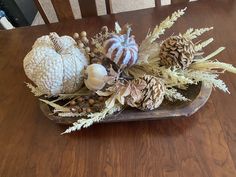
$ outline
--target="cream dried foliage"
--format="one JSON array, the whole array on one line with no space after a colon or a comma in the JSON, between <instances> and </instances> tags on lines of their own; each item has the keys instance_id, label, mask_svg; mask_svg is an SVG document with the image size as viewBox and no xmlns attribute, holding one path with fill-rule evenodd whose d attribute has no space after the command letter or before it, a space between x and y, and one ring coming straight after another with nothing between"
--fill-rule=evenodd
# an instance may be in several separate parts
<instances>
[{"instance_id":1,"label":"cream dried foliage","mask_svg":"<svg viewBox=\"0 0 236 177\"><path fill-rule=\"evenodd\" d=\"M139 77L144 74L147 73L164 79L167 89L166 94L166 98L173 98L172 92L168 92L169 89L176 87L182 89L186 89L189 84L196 84L200 82L204 82L210 86L212 85L217 88L225 92L229 92L227 86L222 80L218 79L219 75L218 73L223 73L221 72L228 71L236 74L236 68L229 64L210 59L225 49L220 47L219 49L205 57L197 59L191 64L187 70L184 70L173 67L166 68L158 65L159 58L152 58L148 64L142 65L138 65L131 68L127 72L135 77ZM180 93L174 98L180 100L184 100L182 95Z\"/></svg>"},{"instance_id":2,"label":"cream dried foliage","mask_svg":"<svg viewBox=\"0 0 236 177\"><path fill-rule=\"evenodd\" d=\"M125 99L131 92L131 88L130 83L123 83L120 81L116 81L115 84L109 87L104 91L97 91L96 93L100 96L110 97L105 101L106 108L111 108L115 105L117 101L122 105L126 104L125 103Z\"/></svg>"},{"instance_id":3,"label":"cream dried foliage","mask_svg":"<svg viewBox=\"0 0 236 177\"><path fill-rule=\"evenodd\" d=\"M184 9L182 9L175 12L170 16L167 17L159 26L157 25L152 32L149 32L146 37L141 43L139 49L139 59L137 64L140 64L148 62L148 59L151 57L157 57L158 52L159 54L160 47L158 43L154 41L160 37L160 35L164 34L165 30L172 27L177 20L177 19L183 15L184 15L185 11L187 8Z\"/></svg>"},{"instance_id":4,"label":"cream dried foliage","mask_svg":"<svg viewBox=\"0 0 236 177\"><path fill-rule=\"evenodd\" d=\"M58 116L63 117L80 117L85 115L81 113L64 112L60 112L62 113L58 113Z\"/></svg>"},{"instance_id":5,"label":"cream dried foliage","mask_svg":"<svg viewBox=\"0 0 236 177\"><path fill-rule=\"evenodd\" d=\"M71 110L67 107L62 106L53 102L54 101L43 100L45 99L38 99L41 101L45 103L54 108L54 113L60 112L58 113L62 112L66 113L64 112L69 113L70 111Z\"/></svg>"},{"instance_id":6,"label":"cream dried foliage","mask_svg":"<svg viewBox=\"0 0 236 177\"><path fill-rule=\"evenodd\" d=\"M154 41L160 37L160 35L164 34L165 30L172 27L179 17L180 17L185 14L185 12L187 8L186 6L186 8L179 10L173 13L170 17L168 16L165 20L160 23L160 25L155 27L153 31L154 32L149 33L146 37L146 39L141 43L145 44L154 42Z\"/></svg>"},{"instance_id":7,"label":"cream dried foliage","mask_svg":"<svg viewBox=\"0 0 236 177\"><path fill-rule=\"evenodd\" d=\"M34 96L38 97L44 95L44 93L43 93L36 87L29 83L26 83L26 85L31 91L34 95Z\"/></svg>"},{"instance_id":8,"label":"cream dried foliage","mask_svg":"<svg viewBox=\"0 0 236 177\"><path fill-rule=\"evenodd\" d=\"M182 101L191 101L191 100L187 98L178 92L178 90L172 87L173 88L167 88L165 92L165 98L168 100L173 102L177 100Z\"/></svg>"},{"instance_id":9,"label":"cream dried foliage","mask_svg":"<svg viewBox=\"0 0 236 177\"><path fill-rule=\"evenodd\" d=\"M106 107L103 111L95 113L92 113L87 116L89 118L84 118L80 119L73 123L73 126L70 127L64 132L61 134L71 133L71 132L80 130L82 128L86 128L90 126L94 123L98 122L104 119L106 116L114 114L116 112L120 111L122 108L123 107L119 104L114 104L113 107L107 108Z\"/></svg>"},{"instance_id":10,"label":"cream dried foliage","mask_svg":"<svg viewBox=\"0 0 236 177\"><path fill-rule=\"evenodd\" d=\"M196 39L197 37L202 35L202 34L211 30L213 30L213 27L208 27L210 28L203 28L197 29L189 28L185 33L183 36L186 38L188 38L190 40Z\"/></svg>"},{"instance_id":11,"label":"cream dried foliage","mask_svg":"<svg viewBox=\"0 0 236 177\"><path fill-rule=\"evenodd\" d=\"M214 39L212 38L209 39L199 44L195 44L195 51L200 51L205 47L214 41Z\"/></svg>"},{"instance_id":12,"label":"cream dried foliage","mask_svg":"<svg viewBox=\"0 0 236 177\"><path fill-rule=\"evenodd\" d=\"M184 77L191 79L193 82L193 84L196 84L200 82L204 82L205 85L210 87L211 86L212 86L221 90L225 92L229 93L228 89L226 85L223 81L218 78L219 76L220 75L210 72L199 71L195 70L197 71L187 71L183 72Z\"/></svg>"},{"instance_id":13,"label":"cream dried foliage","mask_svg":"<svg viewBox=\"0 0 236 177\"><path fill-rule=\"evenodd\" d=\"M222 71L218 71L221 72L228 71L236 74L236 70L235 67L230 64L225 63L217 61L200 61L198 62L197 62L191 65L190 69L206 71L210 71L215 70L213 71L218 72L217 70L221 70Z\"/></svg>"},{"instance_id":14,"label":"cream dried foliage","mask_svg":"<svg viewBox=\"0 0 236 177\"><path fill-rule=\"evenodd\" d=\"M91 43L94 47L94 51L98 52L99 53L103 53L104 49L103 47L103 43L110 35L114 33L115 32L109 32L107 26L103 26L100 31L100 32L95 35L95 36L91 38Z\"/></svg>"}]
</instances>

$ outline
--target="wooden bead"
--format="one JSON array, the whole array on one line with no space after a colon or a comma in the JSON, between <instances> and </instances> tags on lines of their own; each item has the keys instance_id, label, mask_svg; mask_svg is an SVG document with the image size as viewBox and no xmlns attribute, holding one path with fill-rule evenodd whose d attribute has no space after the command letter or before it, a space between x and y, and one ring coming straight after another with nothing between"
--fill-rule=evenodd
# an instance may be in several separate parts
<instances>
[{"instance_id":1,"label":"wooden bead","mask_svg":"<svg viewBox=\"0 0 236 177\"><path fill-rule=\"evenodd\" d=\"M78 112L80 113L84 111L83 110L82 108L78 108Z\"/></svg>"},{"instance_id":2,"label":"wooden bead","mask_svg":"<svg viewBox=\"0 0 236 177\"><path fill-rule=\"evenodd\" d=\"M103 97L99 97L98 99L99 101L103 101L105 99Z\"/></svg>"},{"instance_id":3,"label":"wooden bead","mask_svg":"<svg viewBox=\"0 0 236 177\"><path fill-rule=\"evenodd\" d=\"M81 42L79 42L78 45L79 48L83 48L84 46L85 45Z\"/></svg>"},{"instance_id":4,"label":"wooden bead","mask_svg":"<svg viewBox=\"0 0 236 177\"><path fill-rule=\"evenodd\" d=\"M71 107L70 110L72 113L76 113L77 111L78 110L74 107Z\"/></svg>"},{"instance_id":5,"label":"wooden bead","mask_svg":"<svg viewBox=\"0 0 236 177\"><path fill-rule=\"evenodd\" d=\"M92 50L96 53L99 52L97 48L95 48Z\"/></svg>"},{"instance_id":6,"label":"wooden bead","mask_svg":"<svg viewBox=\"0 0 236 177\"><path fill-rule=\"evenodd\" d=\"M88 47L86 47L85 50L88 54L90 52L90 48Z\"/></svg>"},{"instance_id":7,"label":"wooden bead","mask_svg":"<svg viewBox=\"0 0 236 177\"><path fill-rule=\"evenodd\" d=\"M82 102L84 99L81 97L80 96L77 100L80 102Z\"/></svg>"},{"instance_id":8,"label":"wooden bead","mask_svg":"<svg viewBox=\"0 0 236 177\"><path fill-rule=\"evenodd\" d=\"M79 38L79 34L78 33L74 33L73 37L74 39L78 39Z\"/></svg>"},{"instance_id":9,"label":"wooden bead","mask_svg":"<svg viewBox=\"0 0 236 177\"><path fill-rule=\"evenodd\" d=\"M91 45L95 45L96 44L94 40L92 40L91 43Z\"/></svg>"},{"instance_id":10,"label":"wooden bead","mask_svg":"<svg viewBox=\"0 0 236 177\"><path fill-rule=\"evenodd\" d=\"M88 34L84 31L83 31L79 34L83 37L86 37L87 35Z\"/></svg>"},{"instance_id":11,"label":"wooden bead","mask_svg":"<svg viewBox=\"0 0 236 177\"><path fill-rule=\"evenodd\" d=\"M70 103L71 107L72 106L76 105L76 101L74 100L73 99Z\"/></svg>"},{"instance_id":12,"label":"wooden bead","mask_svg":"<svg viewBox=\"0 0 236 177\"><path fill-rule=\"evenodd\" d=\"M95 55L93 52L91 53L90 54L91 57L95 57Z\"/></svg>"},{"instance_id":13,"label":"wooden bead","mask_svg":"<svg viewBox=\"0 0 236 177\"><path fill-rule=\"evenodd\" d=\"M86 113L87 108L86 110L86 108L82 108L82 112Z\"/></svg>"},{"instance_id":14,"label":"wooden bead","mask_svg":"<svg viewBox=\"0 0 236 177\"><path fill-rule=\"evenodd\" d=\"M93 105L95 103L94 99L91 99L91 97L88 101L90 105Z\"/></svg>"},{"instance_id":15,"label":"wooden bead","mask_svg":"<svg viewBox=\"0 0 236 177\"><path fill-rule=\"evenodd\" d=\"M93 111L89 108L87 108L86 111L87 113L91 113Z\"/></svg>"},{"instance_id":16,"label":"wooden bead","mask_svg":"<svg viewBox=\"0 0 236 177\"><path fill-rule=\"evenodd\" d=\"M88 38L86 36L81 38L82 42L87 43L89 42Z\"/></svg>"}]
</instances>

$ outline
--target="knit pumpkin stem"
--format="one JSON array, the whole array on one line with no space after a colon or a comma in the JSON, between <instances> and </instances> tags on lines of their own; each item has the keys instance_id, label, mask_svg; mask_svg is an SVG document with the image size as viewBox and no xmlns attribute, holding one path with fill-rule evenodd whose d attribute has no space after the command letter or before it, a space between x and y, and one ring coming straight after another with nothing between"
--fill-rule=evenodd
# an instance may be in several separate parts
<instances>
[{"instance_id":1,"label":"knit pumpkin stem","mask_svg":"<svg viewBox=\"0 0 236 177\"><path fill-rule=\"evenodd\" d=\"M127 44L129 40L129 38L131 31L131 27L128 27L126 35L125 44Z\"/></svg>"},{"instance_id":2,"label":"knit pumpkin stem","mask_svg":"<svg viewBox=\"0 0 236 177\"><path fill-rule=\"evenodd\" d=\"M63 48L62 43L59 36L56 32L53 32L49 34L49 37L53 44L55 49L58 53L60 53L62 49Z\"/></svg>"}]
</instances>

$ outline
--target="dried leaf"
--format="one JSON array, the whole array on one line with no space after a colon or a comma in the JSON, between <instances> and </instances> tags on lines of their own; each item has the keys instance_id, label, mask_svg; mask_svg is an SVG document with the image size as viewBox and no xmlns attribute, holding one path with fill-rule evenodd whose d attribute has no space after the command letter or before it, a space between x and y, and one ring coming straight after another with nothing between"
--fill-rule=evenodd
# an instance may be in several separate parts
<instances>
[{"instance_id":1,"label":"dried leaf","mask_svg":"<svg viewBox=\"0 0 236 177\"><path fill-rule=\"evenodd\" d=\"M110 85L113 85L115 83L116 79L116 77L112 76L105 76L104 78L104 82Z\"/></svg>"},{"instance_id":2,"label":"dried leaf","mask_svg":"<svg viewBox=\"0 0 236 177\"><path fill-rule=\"evenodd\" d=\"M128 86L123 86L121 89L120 87L117 93L116 98L122 105L124 105L125 101L125 97L129 95L131 90L130 85L129 83Z\"/></svg>"},{"instance_id":3,"label":"dried leaf","mask_svg":"<svg viewBox=\"0 0 236 177\"><path fill-rule=\"evenodd\" d=\"M100 96L106 96L104 97L112 95L112 92L106 91L104 91L104 92L99 90L95 92Z\"/></svg>"},{"instance_id":4,"label":"dried leaf","mask_svg":"<svg viewBox=\"0 0 236 177\"><path fill-rule=\"evenodd\" d=\"M197 62L192 64L190 67L190 69L192 69L202 71L209 71L207 72L216 71L217 73L217 70L223 70L223 72L226 71L228 71L236 74L236 68L230 64L225 63L216 61L200 61L202 62Z\"/></svg>"},{"instance_id":5,"label":"dried leaf","mask_svg":"<svg viewBox=\"0 0 236 177\"><path fill-rule=\"evenodd\" d=\"M211 28L205 28L195 29L195 30L192 28L188 29L184 35L183 34L184 37L189 39L192 40L196 38L204 33L209 31L213 29L213 27L209 27Z\"/></svg>"},{"instance_id":6,"label":"dried leaf","mask_svg":"<svg viewBox=\"0 0 236 177\"><path fill-rule=\"evenodd\" d=\"M54 103L51 101L40 99L39 100L47 104L55 109L55 110L63 112L70 112L70 109L66 107L61 106L55 103Z\"/></svg>"},{"instance_id":7,"label":"dried leaf","mask_svg":"<svg viewBox=\"0 0 236 177\"><path fill-rule=\"evenodd\" d=\"M205 47L207 46L215 40L212 38L209 39L197 45L195 45L195 51L200 51Z\"/></svg>"},{"instance_id":8,"label":"dried leaf","mask_svg":"<svg viewBox=\"0 0 236 177\"><path fill-rule=\"evenodd\" d=\"M114 94L109 98L107 99L105 103L106 107L107 109L108 107L108 109L113 107L115 105L116 97Z\"/></svg>"}]
</instances>

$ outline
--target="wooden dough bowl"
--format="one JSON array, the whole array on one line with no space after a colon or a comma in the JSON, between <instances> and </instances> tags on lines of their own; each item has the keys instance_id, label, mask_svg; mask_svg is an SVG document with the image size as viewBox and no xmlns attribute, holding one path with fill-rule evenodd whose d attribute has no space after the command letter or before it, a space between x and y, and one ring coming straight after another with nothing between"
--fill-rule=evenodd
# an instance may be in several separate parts
<instances>
[{"instance_id":1,"label":"wooden dough bowl","mask_svg":"<svg viewBox=\"0 0 236 177\"><path fill-rule=\"evenodd\" d=\"M190 116L199 110L207 101L210 96L212 89L212 87L207 86L203 83L199 83L198 85L191 85L186 91L181 93L191 100L192 101L180 102L181 101L172 102L165 100L159 108L152 111L145 111L147 112L141 111L136 109L128 108L117 114L115 114L111 116L106 117L105 119L101 121L101 123L110 122L136 121L141 120L153 120L171 118L183 116L188 117ZM56 115L53 115L49 105L45 104L47 103L40 102L40 107L46 117L53 121L53 122L61 124L71 124L77 120L81 118L82 117L60 117Z\"/></svg>"}]
</instances>

